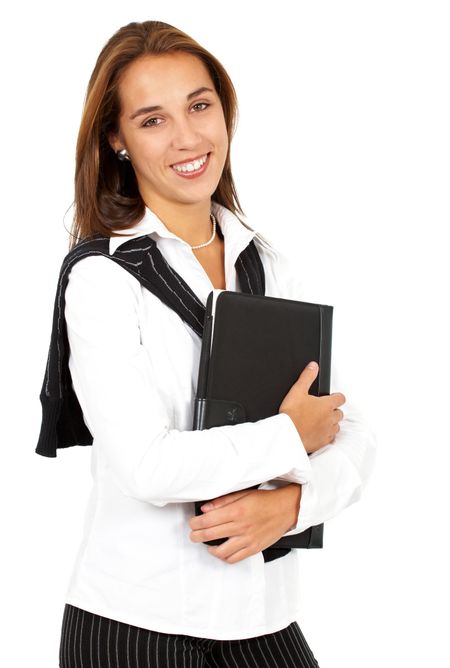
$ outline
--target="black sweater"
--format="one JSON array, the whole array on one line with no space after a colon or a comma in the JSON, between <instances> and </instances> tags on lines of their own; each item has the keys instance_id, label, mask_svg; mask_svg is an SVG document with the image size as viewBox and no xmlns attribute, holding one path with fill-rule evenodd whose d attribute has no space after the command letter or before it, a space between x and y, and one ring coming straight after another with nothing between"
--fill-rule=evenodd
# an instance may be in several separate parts
<instances>
[{"instance_id":1,"label":"black sweater","mask_svg":"<svg viewBox=\"0 0 450 668\"><path fill-rule=\"evenodd\" d=\"M132 238L121 245L112 256L109 252L109 237L98 235L78 243L64 258L61 267L55 296L51 337L42 389L39 396L42 406L42 421L38 442L34 452L47 457L56 457L57 449L80 445L92 445L93 438L84 421L81 407L73 388L69 365L69 347L65 317L65 292L71 268L79 260L89 255L103 255L118 263L133 275L148 289L170 307L201 337L206 309L189 286L175 270L171 268L159 250L155 241L148 234ZM235 264L242 292L265 295L264 269L253 239L239 256Z\"/></svg>"}]
</instances>

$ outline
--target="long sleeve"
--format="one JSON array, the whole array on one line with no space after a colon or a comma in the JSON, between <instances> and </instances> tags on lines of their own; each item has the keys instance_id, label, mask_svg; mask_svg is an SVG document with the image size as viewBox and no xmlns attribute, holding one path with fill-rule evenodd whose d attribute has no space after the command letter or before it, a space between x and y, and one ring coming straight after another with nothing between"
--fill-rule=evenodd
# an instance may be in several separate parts
<instances>
[{"instance_id":1,"label":"long sleeve","mask_svg":"<svg viewBox=\"0 0 450 668\"><path fill-rule=\"evenodd\" d=\"M167 398L161 397L153 370L151 354L141 342L139 320L143 313L141 286L137 280L113 261L101 256L91 256L78 261L71 270L65 296L65 314L70 351L69 364L73 385L82 409L85 421L94 439L93 445L110 468L116 483L124 494L158 506L179 502L189 502L211 498L256 485L272 477L283 475L286 481L301 483L307 482L311 474L311 463L293 422L289 416L280 414L254 422L190 431L171 428ZM170 345L176 346L180 343L175 339Z\"/></svg>"},{"instance_id":2,"label":"long sleeve","mask_svg":"<svg viewBox=\"0 0 450 668\"><path fill-rule=\"evenodd\" d=\"M360 410L351 399L341 383L336 365L332 364L331 392L342 391L346 397L346 402L341 406L344 416L340 423L340 430L336 435L334 442L323 447L311 454L309 458L312 468L312 476L303 486L297 523L294 528L283 535L290 535L302 532L308 528L322 523L336 516L344 509L359 500L372 474L376 457L376 438L373 431L366 423ZM289 483L282 475L281 479L273 479L260 485L258 489L273 489Z\"/></svg>"},{"instance_id":3,"label":"long sleeve","mask_svg":"<svg viewBox=\"0 0 450 668\"><path fill-rule=\"evenodd\" d=\"M333 442L324 446L309 456L312 469L312 474L309 480L302 485L302 493L296 526L283 535L290 535L301 532L312 526L320 524L339 514L342 510L359 500L371 476L376 461L376 436L365 420L363 415L352 396L350 390L343 382L345 378L341 376L341 370L332 354L330 393L341 392L346 396L346 402L340 407L344 415L340 423L340 429ZM296 277L294 268L286 256L282 255L278 276L283 295L287 298L308 301L303 285ZM275 489L290 482L283 474L259 485L259 489Z\"/></svg>"}]
</instances>

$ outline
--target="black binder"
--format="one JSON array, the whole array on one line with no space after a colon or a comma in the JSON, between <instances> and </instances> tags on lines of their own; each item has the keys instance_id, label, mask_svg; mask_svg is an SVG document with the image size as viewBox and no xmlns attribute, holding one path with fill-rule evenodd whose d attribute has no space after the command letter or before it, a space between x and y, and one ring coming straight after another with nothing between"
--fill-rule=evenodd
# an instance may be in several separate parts
<instances>
[{"instance_id":1,"label":"black binder","mask_svg":"<svg viewBox=\"0 0 450 668\"><path fill-rule=\"evenodd\" d=\"M333 306L218 289L213 289L207 299L194 412L193 429L202 429L257 420L278 414L280 404L300 373L312 359L319 363L319 372L308 393L318 396L329 395L330 388ZM293 535L282 537L269 548L323 548L323 523ZM195 502L195 515L203 514L200 508L207 500ZM221 545L227 538L204 541L209 545Z\"/></svg>"}]
</instances>

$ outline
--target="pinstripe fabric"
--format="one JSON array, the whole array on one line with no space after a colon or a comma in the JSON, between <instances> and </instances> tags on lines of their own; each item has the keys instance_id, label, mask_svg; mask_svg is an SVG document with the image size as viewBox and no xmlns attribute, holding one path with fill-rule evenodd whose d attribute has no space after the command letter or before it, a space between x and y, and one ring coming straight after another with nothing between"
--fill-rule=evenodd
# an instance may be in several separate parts
<instances>
[{"instance_id":1,"label":"pinstripe fabric","mask_svg":"<svg viewBox=\"0 0 450 668\"><path fill-rule=\"evenodd\" d=\"M286 628L274 633L242 640L217 640L170 634L144 629L94 614L66 603L63 615L59 653L59 668L319 668L318 663L297 622L293 622Z\"/></svg>"}]
</instances>

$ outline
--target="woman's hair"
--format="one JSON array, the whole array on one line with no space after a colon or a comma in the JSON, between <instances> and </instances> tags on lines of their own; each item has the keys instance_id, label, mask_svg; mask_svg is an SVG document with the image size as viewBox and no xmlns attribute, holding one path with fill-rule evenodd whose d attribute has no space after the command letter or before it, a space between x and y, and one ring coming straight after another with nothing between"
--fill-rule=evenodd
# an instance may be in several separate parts
<instances>
[{"instance_id":1,"label":"woman's hair","mask_svg":"<svg viewBox=\"0 0 450 668\"><path fill-rule=\"evenodd\" d=\"M117 236L114 229L128 229L144 216L145 204L139 192L137 181L131 162L118 159L107 138L109 133L117 133L120 113L119 77L133 61L142 56L184 52L195 56L201 60L208 70L222 105L229 141L228 153L220 180L212 196L215 201L234 212L244 214L239 202L232 175L230 163L230 146L236 127L238 109L236 92L229 76L219 61L187 34L169 24L159 21L132 22L116 31L102 49L88 83L76 147L74 216L72 224L70 250L77 242L97 234L110 237Z\"/></svg>"}]
</instances>

